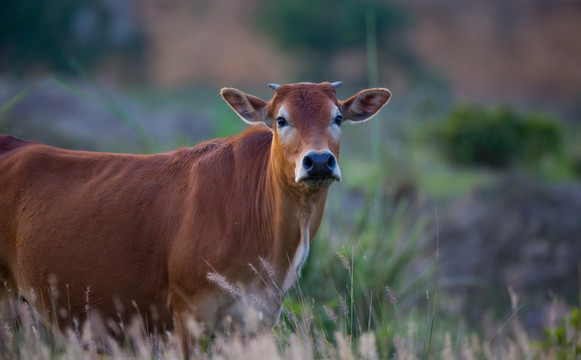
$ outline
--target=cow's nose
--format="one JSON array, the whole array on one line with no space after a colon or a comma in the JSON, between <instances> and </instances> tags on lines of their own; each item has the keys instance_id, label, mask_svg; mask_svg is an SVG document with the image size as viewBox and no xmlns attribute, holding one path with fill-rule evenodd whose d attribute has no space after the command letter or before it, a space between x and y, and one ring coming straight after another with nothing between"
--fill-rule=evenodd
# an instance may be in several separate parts
<instances>
[{"instance_id":1,"label":"cow's nose","mask_svg":"<svg viewBox=\"0 0 581 360\"><path fill-rule=\"evenodd\" d=\"M308 178L326 178L334 176L335 169L337 166L337 162L334 154L329 151L325 151L323 152L310 152L304 155L302 162L307 174Z\"/></svg>"}]
</instances>

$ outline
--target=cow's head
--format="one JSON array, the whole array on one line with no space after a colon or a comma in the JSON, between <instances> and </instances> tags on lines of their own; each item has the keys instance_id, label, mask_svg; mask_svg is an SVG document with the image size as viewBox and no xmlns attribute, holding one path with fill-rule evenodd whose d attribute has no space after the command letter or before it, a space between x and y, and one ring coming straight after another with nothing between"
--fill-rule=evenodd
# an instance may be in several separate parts
<instances>
[{"instance_id":1,"label":"cow's head","mask_svg":"<svg viewBox=\"0 0 581 360\"><path fill-rule=\"evenodd\" d=\"M347 122L362 122L372 117L387 103L391 95L388 89L379 88L364 90L344 101L339 101L336 96L336 89L341 83L325 83L320 84L304 83L280 85L269 84L275 91L274 97L268 102L233 88L224 88L221 92L222 96L244 121L253 124L266 124L273 132L272 154L274 160L275 171L291 185L317 190L327 188L332 182L341 180L341 174L338 162L340 139L342 125Z\"/></svg>"}]
</instances>

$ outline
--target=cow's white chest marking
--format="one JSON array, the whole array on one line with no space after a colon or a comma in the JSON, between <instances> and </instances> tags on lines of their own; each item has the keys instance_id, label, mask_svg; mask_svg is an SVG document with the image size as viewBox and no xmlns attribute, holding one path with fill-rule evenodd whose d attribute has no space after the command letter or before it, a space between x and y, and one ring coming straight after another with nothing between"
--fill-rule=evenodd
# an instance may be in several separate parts
<instances>
[{"instance_id":1,"label":"cow's white chest marking","mask_svg":"<svg viewBox=\"0 0 581 360\"><path fill-rule=\"evenodd\" d=\"M307 259L310 247L310 234L308 225L303 225L305 226L301 226L301 239L298 247L295 253L291 262L283 283L282 290L286 293L298 279L300 276L302 268Z\"/></svg>"}]
</instances>

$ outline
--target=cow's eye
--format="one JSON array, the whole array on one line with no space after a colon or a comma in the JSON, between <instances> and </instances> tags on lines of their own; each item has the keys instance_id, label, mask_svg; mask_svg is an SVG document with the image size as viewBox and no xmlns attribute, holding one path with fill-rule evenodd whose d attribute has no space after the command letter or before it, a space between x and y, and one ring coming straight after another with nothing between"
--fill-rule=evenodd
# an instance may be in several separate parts
<instances>
[{"instance_id":1,"label":"cow's eye","mask_svg":"<svg viewBox=\"0 0 581 360\"><path fill-rule=\"evenodd\" d=\"M343 116L339 114L340 115L338 115L334 118L333 123L339 126L340 126L343 120Z\"/></svg>"},{"instance_id":2,"label":"cow's eye","mask_svg":"<svg viewBox=\"0 0 581 360\"><path fill-rule=\"evenodd\" d=\"M278 116L276 120L279 128L282 128L288 125L289 124L285 118L281 116Z\"/></svg>"}]
</instances>

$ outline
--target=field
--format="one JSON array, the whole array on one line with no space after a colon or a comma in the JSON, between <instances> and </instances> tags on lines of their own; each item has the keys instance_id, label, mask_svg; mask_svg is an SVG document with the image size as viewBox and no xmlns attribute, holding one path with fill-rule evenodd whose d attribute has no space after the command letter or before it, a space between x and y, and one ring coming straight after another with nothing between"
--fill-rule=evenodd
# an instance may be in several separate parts
<instances>
[{"instance_id":1,"label":"field","mask_svg":"<svg viewBox=\"0 0 581 360\"><path fill-rule=\"evenodd\" d=\"M537 167L506 171L450 166L435 149L432 128L446 110L432 109L430 125L416 119L425 119L425 104L395 100L381 115L364 125L347 128L343 139L341 165L345 181L331 188L325 216L301 279L287 296L280 321L273 329L248 337L235 330L206 341L197 356L212 359L297 359L382 359L386 358L409 359L575 359L581 355L581 325L574 299L578 298L581 287L570 276L565 288L543 288L546 283L538 282L542 294L552 290L555 294L548 303L537 304L538 294L528 288L507 286L503 283L481 284L486 279L453 277L449 249L458 245L450 242L448 224L463 220L451 215L450 205L480 189L498 186L515 170L527 178L533 174L542 178L547 189L565 182L577 183L575 171L567 161L549 159ZM235 134L245 125L221 103L217 94L195 89L172 95L172 101L153 93L116 93L99 85L52 79L17 92L0 105L0 130L66 147L116 151L153 152L198 142L205 138ZM171 334L145 335L146 323L123 324L125 344L109 341L96 343L91 336L93 324L75 324L73 331L65 334L47 332L37 314L21 302L3 302L0 313L0 357L8 359L111 359L150 358L177 359L182 357ZM42 100L46 97L58 98L72 108L61 110L93 115L85 119L84 127L99 129L98 123L108 123L98 138L93 131L75 129L75 119L41 125L33 122L36 114L43 113ZM546 321L532 326L529 313L540 310L553 315ZM188 114L186 119L167 118L170 112ZM65 136L53 130L62 126L71 132ZM107 139L99 143L83 142L87 138ZM515 246L505 250L517 254L523 250ZM469 256L485 256L473 248ZM171 130L158 131L161 121ZM257 90L265 98L268 90ZM346 97L348 90L341 90L340 96ZM487 264L491 269L501 262ZM248 313L251 320L259 315ZM580 272L573 266L574 276Z\"/></svg>"},{"instance_id":2,"label":"field","mask_svg":"<svg viewBox=\"0 0 581 360\"><path fill-rule=\"evenodd\" d=\"M439 283L437 241L438 234L426 233L426 222L409 218L401 205L391 210L381 208L379 213L389 212L389 219L370 219L352 229L335 228L332 215L328 217L316 241L302 279L291 291L285 302L281 321L271 330L266 330L254 336L244 337L237 331L216 335L215 339L205 342L204 350L197 353L199 358L218 359L385 359L574 359L579 357L581 338L579 315L577 310L558 322L539 339L533 339L518 320L522 303L513 292L509 293L512 304L503 320L487 324L469 324L460 316L453 317L442 310L451 299ZM75 329L64 334L47 332L37 314L22 302L3 302L0 312L0 355L5 359L181 359L182 355L171 334L146 335L146 324L138 321L123 325L125 342L97 342L91 337L95 330L92 324L74 324ZM434 252L425 255L420 252L420 242L426 237L436 242ZM248 313L251 319L258 314ZM197 326L192 323L193 334Z\"/></svg>"},{"instance_id":3,"label":"field","mask_svg":"<svg viewBox=\"0 0 581 360\"><path fill-rule=\"evenodd\" d=\"M337 94L342 100L367 87L388 87L393 95L386 109L366 124L343 127L340 162L343 181L331 186L324 217L300 280L287 294L279 324L249 337L235 328L209 339L191 339L198 344L197 358L217 359L581 359L581 83L579 35L581 31L581 8L576 1L500 1L292 0L202 1L188 0L50 1L21 0L0 2L0 132L69 149L131 153L157 153L239 133L245 126L220 97L220 88L232 86L267 100L272 94L267 82L344 81ZM123 343L101 338L100 322L81 324L70 318L71 330L64 333L47 330L42 309L30 309L24 301L0 299L0 359L182 359L172 333L147 334L148 322L140 319L122 326ZM45 304L67 314L62 296L60 305L47 298ZM248 313L249 320L259 322L260 314ZM199 327L191 322L193 338Z\"/></svg>"}]
</instances>

